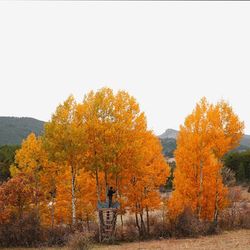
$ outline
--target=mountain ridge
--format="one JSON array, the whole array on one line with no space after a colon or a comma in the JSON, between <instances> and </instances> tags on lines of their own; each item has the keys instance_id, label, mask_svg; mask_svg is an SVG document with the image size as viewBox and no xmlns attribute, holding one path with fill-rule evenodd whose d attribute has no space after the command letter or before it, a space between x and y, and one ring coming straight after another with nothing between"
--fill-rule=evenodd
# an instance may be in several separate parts
<instances>
[{"instance_id":1,"label":"mountain ridge","mask_svg":"<svg viewBox=\"0 0 250 250\"><path fill-rule=\"evenodd\" d=\"M23 139L24 139L32 132L33 132L37 135L41 135L43 131L43 127L45 122L34 118L28 117L18 117L0 116L0 146L5 145L20 145Z\"/></svg>"},{"instance_id":2,"label":"mountain ridge","mask_svg":"<svg viewBox=\"0 0 250 250\"><path fill-rule=\"evenodd\" d=\"M179 131L174 129L166 129L166 131L162 134L157 137L160 139L160 140L163 147L163 152L166 157L173 157L174 150L176 149L176 141ZM235 149L232 151L244 151L250 149L250 135L244 134L243 138L242 138L239 146Z\"/></svg>"},{"instance_id":3,"label":"mountain ridge","mask_svg":"<svg viewBox=\"0 0 250 250\"><path fill-rule=\"evenodd\" d=\"M160 139L171 138L176 139L178 135L178 133L179 131L174 129L168 128L170 129L166 129L165 132L158 136Z\"/></svg>"},{"instance_id":4,"label":"mountain ridge","mask_svg":"<svg viewBox=\"0 0 250 250\"><path fill-rule=\"evenodd\" d=\"M4 116L0 116L0 146L7 145L20 145L25 138L33 131L36 135L40 135L43 133L43 129L45 122L31 117L24 117ZM161 142L163 149L163 154L167 157L173 157L173 153L176 148L176 139L179 131L174 129L166 129L165 132L158 136ZM242 151L250 149L250 135L244 135L240 143L240 146L233 151Z\"/></svg>"}]
</instances>

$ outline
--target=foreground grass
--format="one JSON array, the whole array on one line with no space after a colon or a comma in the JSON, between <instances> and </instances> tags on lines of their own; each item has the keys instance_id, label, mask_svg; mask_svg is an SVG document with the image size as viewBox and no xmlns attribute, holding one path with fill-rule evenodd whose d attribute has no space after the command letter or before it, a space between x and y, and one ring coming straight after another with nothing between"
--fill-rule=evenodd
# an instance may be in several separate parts
<instances>
[{"instance_id":1,"label":"foreground grass","mask_svg":"<svg viewBox=\"0 0 250 250\"><path fill-rule=\"evenodd\" d=\"M227 250L231 249L246 250L250 250L250 230L240 230L236 231L223 232L222 234L218 235L209 236L192 239L181 239L155 240L142 242L130 243L126 243L118 245L109 245L111 246L103 245L97 245L93 248L96 250L181 250L185 249L190 250ZM41 248L41 250L57 250L63 248ZM15 250L28 250L25 248L15 248ZM27 249L30 250L34 250L31 248ZM62 249L67 250L67 247ZM0 250L6 250L5 248Z\"/></svg>"},{"instance_id":2,"label":"foreground grass","mask_svg":"<svg viewBox=\"0 0 250 250\"><path fill-rule=\"evenodd\" d=\"M234 249L245 250L250 250L250 230L241 230L235 231L225 232L219 235L208 236L206 237L202 237L194 239L178 239L160 240L156 240L144 242L122 244L118 246L103 246L98 248L98 250L152 250L180 250L184 249L193 250L230 250Z\"/></svg>"}]
</instances>

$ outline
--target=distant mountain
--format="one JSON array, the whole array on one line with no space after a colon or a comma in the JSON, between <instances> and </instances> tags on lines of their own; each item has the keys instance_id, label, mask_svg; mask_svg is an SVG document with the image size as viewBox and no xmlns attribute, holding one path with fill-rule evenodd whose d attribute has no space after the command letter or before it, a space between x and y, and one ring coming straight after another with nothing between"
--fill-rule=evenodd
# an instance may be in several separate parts
<instances>
[{"instance_id":1,"label":"distant mountain","mask_svg":"<svg viewBox=\"0 0 250 250\"><path fill-rule=\"evenodd\" d=\"M160 138L161 143L162 145L163 151L162 151L164 155L164 156L172 158L173 156L174 158L174 152L176 148L176 140L173 138L166 138L162 139Z\"/></svg>"},{"instance_id":2,"label":"distant mountain","mask_svg":"<svg viewBox=\"0 0 250 250\"><path fill-rule=\"evenodd\" d=\"M160 140L161 139L164 139L169 138L176 139L178 134L178 131L173 129L167 129L163 134L159 135Z\"/></svg>"},{"instance_id":3,"label":"distant mountain","mask_svg":"<svg viewBox=\"0 0 250 250\"><path fill-rule=\"evenodd\" d=\"M25 139L32 131L37 135L41 135L43 131L43 127L45 122L32 118L24 117L20 118L14 117L0 117L0 146L5 145L20 145L23 139ZM179 131L172 129L167 129L164 133L159 136L161 142L163 147L163 152L165 156L169 157L173 157L173 154L176 148L176 139ZM240 146L233 151L242 151L250 149L250 135L245 135L241 141Z\"/></svg>"},{"instance_id":4,"label":"distant mountain","mask_svg":"<svg viewBox=\"0 0 250 250\"><path fill-rule=\"evenodd\" d=\"M178 135L178 131L173 129L167 129L164 133L158 136L161 142L163 149L163 154L167 157L173 157L175 149L176 149L176 139ZM250 135L244 135L240 143L240 146L233 150L234 151L244 151L250 149Z\"/></svg>"},{"instance_id":5,"label":"distant mountain","mask_svg":"<svg viewBox=\"0 0 250 250\"><path fill-rule=\"evenodd\" d=\"M244 135L244 136L241 141L241 145L243 146L250 147L250 135Z\"/></svg>"},{"instance_id":6,"label":"distant mountain","mask_svg":"<svg viewBox=\"0 0 250 250\"><path fill-rule=\"evenodd\" d=\"M24 117L20 118L14 117L0 117L0 146L3 145L20 145L23 139L24 139L32 132L33 132L37 135L41 135L43 131L44 122L33 118Z\"/></svg>"}]
</instances>

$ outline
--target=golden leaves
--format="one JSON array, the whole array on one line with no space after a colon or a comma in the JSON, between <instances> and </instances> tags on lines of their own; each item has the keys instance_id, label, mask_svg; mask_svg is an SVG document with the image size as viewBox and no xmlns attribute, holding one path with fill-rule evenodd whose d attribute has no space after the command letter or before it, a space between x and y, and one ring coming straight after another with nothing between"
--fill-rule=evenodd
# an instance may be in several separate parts
<instances>
[{"instance_id":1,"label":"golden leaves","mask_svg":"<svg viewBox=\"0 0 250 250\"><path fill-rule=\"evenodd\" d=\"M204 97L196 106L195 110L186 118L184 125L180 127L180 132L177 141L177 149L175 153L177 167L175 173L174 185L175 189L173 196L169 204L171 213L174 218L187 206L191 207L194 212L200 217L210 220L214 218L215 211L224 207L226 203L226 190L223 185L220 173L222 166L221 159L225 153L237 146L243 134L244 124L239 121L238 117L227 103L223 101L219 102L215 105L209 104Z\"/></svg>"}]
</instances>

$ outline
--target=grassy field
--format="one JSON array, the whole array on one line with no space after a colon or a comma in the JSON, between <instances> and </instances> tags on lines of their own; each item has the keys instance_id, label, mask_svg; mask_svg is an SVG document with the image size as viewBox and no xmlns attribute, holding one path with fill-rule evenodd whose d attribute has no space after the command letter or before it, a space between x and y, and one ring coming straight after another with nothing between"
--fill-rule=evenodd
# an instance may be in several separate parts
<instances>
[{"instance_id":1,"label":"grassy field","mask_svg":"<svg viewBox=\"0 0 250 250\"><path fill-rule=\"evenodd\" d=\"M238 231L224 232L223 234L219 235L205 237L201 237L196 239L178 239L162 240L142 242L123 244L119 246L111 246L97 248L100 250L152 250L180 250L184 249L193 250L231 250L235 249L242 250L250 250L250 230L240 230Z\"/></svg>"},{"instance_id":2,"label":"grassy field","mask_svg":"<svg viewBox=\"0 0 250 250\"><path fill-rule=\"evenodd\" d=\"M97 250L181 250L185 249L192 250L235 250L233 249L242 250L250 250L250 230L240 230L236 231L225 232L219 235L210 236L193 239L179 239L159 240L155 240L143 242L130 243L126 243L119 245L113 245L109 246L101 245L96 245L94 249ZM61 248L41 248L41 250L57 250ZM15 250L27 250L27 248L15 248ZM29 250L34 250L30 248L29 248ZM68 248L62 248L65 250Z\"/></svg>"}]
</instances>

